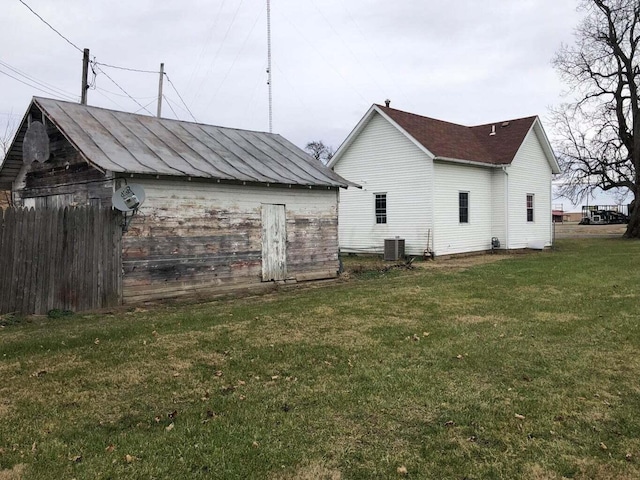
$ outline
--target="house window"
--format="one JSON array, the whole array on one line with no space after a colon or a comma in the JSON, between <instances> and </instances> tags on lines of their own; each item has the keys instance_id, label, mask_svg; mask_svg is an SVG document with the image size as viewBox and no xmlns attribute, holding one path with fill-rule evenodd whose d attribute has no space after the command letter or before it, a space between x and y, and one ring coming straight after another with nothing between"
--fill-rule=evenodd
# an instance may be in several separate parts
<instances>
[{"instance_id":1,"label":"house window","mask_svg":"<svg viewBox=\"0 0 640 480\"><path fill-rule=\"evenodd\" d=\"M379 194L375 194L375 212L376 224L387 224L387 197L386 193L381 193Z\"/></svg>"},{"instance_id":2,"label":"house window","mask_svg":"<svg viewBox=\"0 0 640 480\"><path fill-rule=\"evenodd\" d=\"M534 220L534 194L528 194L527 193L526 198L527 221L528 222L533 222Z\"/></svg>"},{"instance_id":3,"label":"house window","mask_svg":"<svg viewBox=\"0 0 640 480\"><path fill-rule=\"evenodd\" d=\"M469 223L469 192L459 192L459 223Z\"/></svg>"}]
</instances>

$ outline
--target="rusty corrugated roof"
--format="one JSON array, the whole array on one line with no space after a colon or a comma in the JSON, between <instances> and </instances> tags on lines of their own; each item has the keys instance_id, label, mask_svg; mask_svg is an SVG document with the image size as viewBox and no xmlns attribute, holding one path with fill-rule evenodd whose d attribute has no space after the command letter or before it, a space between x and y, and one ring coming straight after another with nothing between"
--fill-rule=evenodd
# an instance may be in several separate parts
<instances>
[{"instance_id":1,"label":"rusty corrugated roof","mask_svg":"<svg viewBox=\"0 0 640 480\"><path fill-rule=\"evenodd\" d=\"M103 170L122 173L164 175L290 185L341 187L353 185L280 135L254 131L236 129L146 116L39 97L34 97L33 102L88 161ZM17 165L3 165L0 171L0 183L7 183L6 167L13 171Z\"/></svg>"}]
</instances>

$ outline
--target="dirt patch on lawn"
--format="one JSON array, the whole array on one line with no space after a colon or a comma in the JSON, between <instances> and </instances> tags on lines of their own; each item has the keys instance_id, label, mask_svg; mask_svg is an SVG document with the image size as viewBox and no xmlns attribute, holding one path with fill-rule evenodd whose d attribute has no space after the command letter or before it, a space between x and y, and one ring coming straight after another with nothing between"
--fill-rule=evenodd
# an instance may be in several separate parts
<instances>
[{"instance_id":1,"label":"dirt patch on lawn","mask_svg":"<svg viewBox=\"0 0 640 480\"><path fill-rule=\"evenodd\" d=\"M386 272L394 270L414 270L427 269L450 270L462 270L481 265L492 263L509 258L515 254L507 253L488 254L484 253L473 253L460 255L438 257L434 260L423 260L419 257L411 261L403 261L393 262L385 261L378 257L365 255L361 256L346 257L343 261L345 271L342 276L343 279L347 279L354 275L370 272ZM540 253L531 251L531 253Z\"/></svg>"},{"instance_id":2,"label":"dirt patch on lawn","mask_svg":"<svg viewBox=\"0 0 640 480\"><path fill-rule=\"evenodd\" d=\"M416 263L415 266L419 268L451 269L462 270L476 266L494 263L505 259L510 258L510 254L472 254L474 255L455 256L428 261Z\"/></svg>"},{"instance_id":3,"label":"dirt patch on lawn","mask_svg":"<svg viewBox=\"0 0 640 480\"><path fill-rule=\"evenodd\" d=\"M295 472L279 475L272 478L276 480L341 480L342 476L341 472L335 469L332 469L327 467L321 463L311 463L311 464L300 468Z\"/></svg>"},{"instance_id":4,"label":"dirt patch on lawn","mask_svg":"<svg viewBox=\"0 0 640 480\"><path fill-rule=\"evenodd\" d=\"M18 480L22 479L25 468L25 464L16 464L12 469L0 470L0 480Z\"/></svg>"},{"instance_id":5,"label":"dirt patch on lawn","mask_svg":"<svg viewBox=\"0 0 640 480\"><path fill-rule=\"evenodd\" d=\"M555 231L555 236L557 239L570 238L594 238L621 237L624 233L627 227L625 224L605 225L580 225L576 223L558 223L554 225Z\"/></svg>"}]
</instances>

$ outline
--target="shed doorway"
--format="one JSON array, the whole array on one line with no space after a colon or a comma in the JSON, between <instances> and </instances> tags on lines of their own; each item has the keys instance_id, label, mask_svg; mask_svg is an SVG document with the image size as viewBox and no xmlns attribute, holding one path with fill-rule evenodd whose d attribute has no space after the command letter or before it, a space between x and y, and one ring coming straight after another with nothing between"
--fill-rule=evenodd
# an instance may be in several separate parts
<instances>
[{"instance_id":1,"label":"shed doorway","mask_svg":"<svg viewBox=\"0 0 640 480\"><path fill-rule=\"evenodd\" d=\"M282 281L286 279L287 270L286 259L286 220L285 205L277 204L262 204L262 281Z\"/></svg>"}]
</instances>

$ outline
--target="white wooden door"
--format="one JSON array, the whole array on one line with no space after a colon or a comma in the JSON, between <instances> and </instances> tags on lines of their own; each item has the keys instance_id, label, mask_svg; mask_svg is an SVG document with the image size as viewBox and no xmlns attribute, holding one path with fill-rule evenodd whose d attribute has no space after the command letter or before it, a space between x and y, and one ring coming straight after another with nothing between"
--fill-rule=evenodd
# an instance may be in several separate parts
<instances>
[{"instance_id":1,"label":"white wooden door","mask_svg":"<svg viewBox=\"0 0 640 480\"><path fill-rule=\"evenodd\" d=\"M262 204L262 281L282 280L286 279L286 224L285 205L271 204Z\"/></svg>"}]
</instances>

